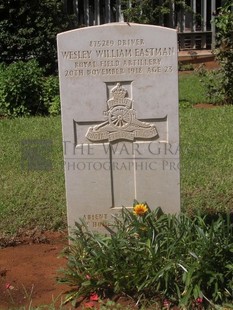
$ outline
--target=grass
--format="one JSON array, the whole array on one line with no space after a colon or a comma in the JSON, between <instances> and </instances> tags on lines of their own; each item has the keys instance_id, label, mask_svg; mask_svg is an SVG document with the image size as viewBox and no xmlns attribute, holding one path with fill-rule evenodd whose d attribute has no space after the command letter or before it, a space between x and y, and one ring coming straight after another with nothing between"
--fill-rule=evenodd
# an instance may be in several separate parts
<instances>
[{"instance_id":1,"label":"grass","mask_svg":"<svg viewBox=\"0 0 233 310\"><path fill-rule=\"evenodd\" d=\"M209 103L209 100L206 95L204 86L200 83L200 78L197 74L193 73L194 74L180 74L179 79L179 96L180 106L183 107L189 107L197 103Z\"/></svg>"},{"instance_id":2,"label":"grass","mask_svg":"<svg viewBox=\"0 0 233 310\"><path fill-rule=\"evenodd\" d=\"M0 137L1 141L0 156L1 173L0 178L0 235L14 234L22 228L29 229L37 227L42 230L53 229L63 229L66 225L66 210L64 176L62 148L61 123L60 117L43 118L38 116L31 118L5 119L0 120ZM233 184L232 161L233 145L232 141L233 131L232 121L233 117L233 107L218 107L214 109L192 109L193 104L207 101L205 97L205 92L196 74L182 75L180 77L180 129L181 151L181 194L183 211L195 212L199 210L214 212L218 211L233 210ZM25 167L21 162L23 154L22 141L36 139L42 141L52 141L51 157L52 169L33 171L27 169L27 160L24 161Z\"/></svg>"},{"instance_id":3,"label":"grass","mask_svg":"<svg viewBox=\"0 0 233 310\"><path fill-rule=\"evenodd\" d=\"M183 109L180 114L181 168L181 186L182 208L185 211L195 211L199 210L203 212L222 212L229 211L233 212L233 164L232 160L233 146L232 140L233 132L232 120L233 118L233 106L226 106L224 107L217 107L214 109Z\"/></svg>"},{"instance_id":4,"label":"grass","mask_svg":"<svg viewBox=\"0 0 233 310\"><path fill-rule=\"evenodd\" d=\"M65 191L63 171L63 163L61 129L61 124L60 117L49 118L36 117L32 118L4 119L0 121L0 137L1 141L0 156L1 173L0 178L1 182L0 191L0 214L1 218L0 225L0 232L3 234L9 234L16 233L21 227L30 229L37 227L40 229L55 229L64 228L66 222L65 195ZM40 144L47 140L52 141L51 156L52 167L45 170L37 170L33 171L27 169L26 161L22 162L23 151L26 149L22 145L22 141L30 140L38 140ZM31 159L31 163L35 163L39 156L38 154L36 159Z\"/></svg>"},{"instance_id":5,"label":"grass","mask_svg":"<svg viewBox=\"0 0 233 310\"><path fill-rule=\"evenodd\" d=\"M233 176L232 172L233 168L232 158L233 146L232 140L233 130L232 124L233 110L232 106L217 107L213 109L195 109L191 107L197 103L209 103L208 99L205 94L205 87L200 83L198 75L194 74L181 74L179 78L180 94L179 92L180 106L180 134L181 156L181 192L182 210L191 213L197 213L198 211L212 213L229 211L233 212L233 191L232 187L233 181Z\"/></svg>"}]
</instances>

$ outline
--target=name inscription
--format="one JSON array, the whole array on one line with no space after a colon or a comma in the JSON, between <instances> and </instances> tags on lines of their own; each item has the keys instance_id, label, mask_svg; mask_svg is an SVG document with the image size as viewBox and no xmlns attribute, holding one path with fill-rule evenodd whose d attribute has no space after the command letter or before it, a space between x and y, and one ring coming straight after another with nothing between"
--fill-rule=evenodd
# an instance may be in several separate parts
<instances>
[{"instance_id":1,"label":"name inscription","mask_svg":"<svg viewBox=\"0 0 233 310\"><path fill-rule=\"evenodd\" d=\"M114 40L89 41L89 50L67 50L61 51L61 55L64 60L67 60L67 67L63 73L66 78L76 78L86 76L106 76L117 75L121 76L123 75L171 73L174 70L172 65L169 65L169 58L176 55L176 48L171 46L163 47L146 47L144 40L139 38L140 39ZM164 59L166 59L166 63L162 64Z\"/></svg>"}]
</instances>

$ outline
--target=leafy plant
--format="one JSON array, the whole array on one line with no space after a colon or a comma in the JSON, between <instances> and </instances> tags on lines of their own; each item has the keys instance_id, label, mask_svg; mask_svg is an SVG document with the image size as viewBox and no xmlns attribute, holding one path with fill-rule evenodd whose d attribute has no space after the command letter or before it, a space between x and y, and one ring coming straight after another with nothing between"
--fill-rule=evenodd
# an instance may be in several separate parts
<instances>
[{"instance_id":1,"label":"leafy plant","mask_svg":"<svg viewBox=\"0 0 233 310\"><path fill-rule=\"evenodd\" d=\"M222 70L223 69L216 69L211 71L206 69L204 65L201 65L196 71L198 74L202 83L202 84L206 90L207 101L211 101L211 103L216 105L220 105L224 104L224 95L222 87L222 83L224 78L224 74Z\"/></svg>"},{"instance_id":2,"label":"leafy plant","mask_svg":"<svg viewBox=\"0 0 233 310\"><path fill-rule=\"evenodd\" d=\"M74 28L75 24L74 16L66 14L68 13L64 11L64 5L62 0L42 0L44 1L33 0L29 1L25 0L1 0L0 11L1 9L0 34L0 40L1 56L0 61L8 64L19 60L26 61L33 58L39 62L40 66L44 68L47 74L53 73L57 70L56 55L56 37L57 33Z\"/></svg>"},{"instance_id":3,"label":"leafy plant","mask_svg":"<svg viewBox=\"0 0 233 310\"><path fill-rule=\"evenodd\" d=\"M61 108L60 97L61 96L57 95L53 97L50 105L48 111L50 115L55 116L60 114L61 112Z\"/></svg>"},{"instance_id":4,"label":"leafy plant","mask_svg":"<svg viewBox=\"0 0 233 310\"><path fill-rule=\"evenodd\" d=\"M232 76L233 69L233 20L232 1L226 1L225 5L221 7L218 16L216 16L214 21L216 26L216 45L214 51L216 58L220 65L220 69L210 72L202 69L200 72L201 76L207 77L207 83L206 85L208 96L213 99L213 103L224 104L233 104L233 74Z\"/></svg>"},{"instance_id":5,"label":"leafy plant","mask_svg":"<svg viewBox=\"0 0 233 310\"><path fill-rule=\"evenodd\" d=\"M193 71L194 69L194 65L191 63L184 63L180 61L178 64L178 67L179 71Z\"/></svg>"},{"instance_id":6,"label":"leafy plant","mask_svg":"<svg viewBox=\"0 0 233 310\"><path fill-rule=\"evenodd\" d=\"M133 212L123 209L119 217L115 217L114 222L107 230L111 232L110 235L104 236L90 231L83 220L76 224L76 228L73 233L72 243L67 253L68 264L61 282L65 282L73 287L65 300L75 302L82 296L88 296L91 292L96 292L101 295L116 294L125 294L131 297L139 303L142 299L160 301L161 308L165 302L171 305L185 306L189 309L195 308L198 304L209 304L225 302L232 299L233 264L231 259L233 251L233 227L229 220L225 221L221 217L207 225L204 218L197 216L192 219L182 214L178 216L162 214L160 207L151 212L146 204L139 204L135 202Z\"/></svg>"},{"instance_id":7,"label":"leafy plant","mask_svg":"<svg viewBox=\"0 0 233 310\"><path fill-rule=\"evenodd\" d=\"M44 77L44 71L39 67L38 62L34 60L31 60L27 62L19 61L8 66L2 64L0 67L0 114L14 117L18 116L39 115L51 114L49 115L56 115L60 114L59 80L57 76Z\"/></svg>"},{"instance_id":8,"label":"leafy plant","mask_svg":"<svg viewBox=\"0 0 233 310\"><path fill-rule=\"evenodd\" d=\"M13 116L22 116L39 114L43 114L45 111L43 103L42 95L43 83L43 71L35 60L31 60L27 62L19 61L8 66L1 66L0 75L0 110L2 114Z\"/></svg>"},{"instance_id":9,"label":"leafy plant","mask_svg":"<svg viewBox=\"0 0 233 310\"><path fill-rule=\"evenodd\" d=\"M215 24L217 29L216 42L215 55L221 66L220 74L222 73L223 76L220 83L224 97L224 102L228 104L233 104L233 74L232 76L233 68L233 15L232 6L233 8L232 1L227 0L225 4L221 9L219 15L215 19Z\"/></svg>"},{"instance_id":10,"label":"leafy plant","mask_svg":"<svg viewBox=\"0 0 233 310\"><path fill-rule=\"evenodd\" d=\"M167 0L158 2L151 0L144 0L140 1L136 0L131 0L129 5L129 0L121 0L121 7L124 17L125 21L129 22L133 22L145 24L150 24L168 26L175 26L170 24L169 17L174 8L174 13L176 22L177 24L179 21L179 13L189 12L193 14L191 7L185 1L181 0L173 0L174 7L172 5L171 1Z\"/></svg>"},{"instance_id":11,"label":"leafy plant","mask_svg":"<svg viewBox=\"0 0 233 310\"><path fill-rule=\"evenodd\" d=\"M61 111L60 105L59 86L59 81L57 76L48 76L50 77L45 77L43 84L43 102L46 109L50 115L59 115Z\"/></svg>"}]
</instances>

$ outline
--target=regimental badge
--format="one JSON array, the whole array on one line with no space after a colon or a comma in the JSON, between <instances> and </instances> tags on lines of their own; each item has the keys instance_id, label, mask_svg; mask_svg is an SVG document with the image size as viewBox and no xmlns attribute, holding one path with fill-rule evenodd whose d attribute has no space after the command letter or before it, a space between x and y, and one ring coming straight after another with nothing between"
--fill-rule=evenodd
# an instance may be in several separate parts
<instances>
[{"instance_id":1,"label":"regimental badge","mask_svg":"<svg viewBox=\"0 0 233 310\"><path fill-rule=\"evenodd\" d=\"M141 121L136 118L136 111L132 107L132 100L127 95L127 90L119 83L117 83L116 86L111 89L111 98L107 102L107 111L104 111L104 114L107 120L102 123L89 128L86 134L87 139L93 142L103 141L108 140L106 141L112 142L118 140L124 140L133 141L136 139L148 139L155 138L158 134L157 130L154 124L149 124L151 123Z\"/></svg>"}]
</instances>

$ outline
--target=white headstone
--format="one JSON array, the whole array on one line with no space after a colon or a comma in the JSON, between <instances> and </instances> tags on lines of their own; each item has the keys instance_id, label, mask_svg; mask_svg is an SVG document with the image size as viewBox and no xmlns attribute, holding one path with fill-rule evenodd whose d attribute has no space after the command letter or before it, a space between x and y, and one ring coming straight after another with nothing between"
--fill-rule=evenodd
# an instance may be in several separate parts
<instances>
[{"instance_id":1,"label":"white headstone","mask_svg":"<svg viewBox=\"0 0 233 310\"><path fill-rule=\"evenodd\" d=\"M101 222L111 221L111 214L117 213L122 206L128 207L132 206L134 198L140 202L146 201L151 209L160 206L165 213L178 213L180 209L178 107L177 37L176 30L156 26L121 23L115 23L69 31L58 35L58 54L64 149L65 171L68 214L68 223L71 229L79 218L85 218L92 230L104 231Z\"/></svg>"}]
</instances>

